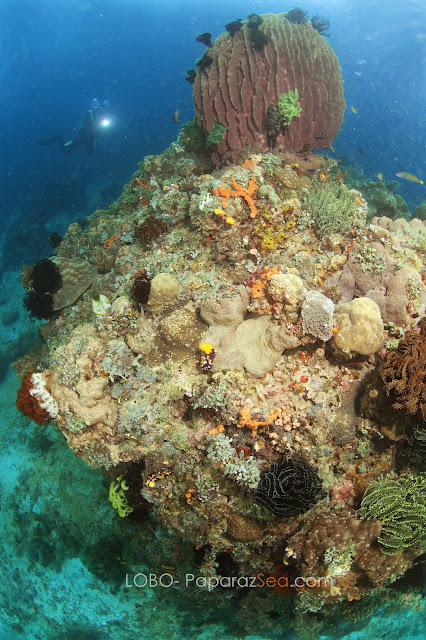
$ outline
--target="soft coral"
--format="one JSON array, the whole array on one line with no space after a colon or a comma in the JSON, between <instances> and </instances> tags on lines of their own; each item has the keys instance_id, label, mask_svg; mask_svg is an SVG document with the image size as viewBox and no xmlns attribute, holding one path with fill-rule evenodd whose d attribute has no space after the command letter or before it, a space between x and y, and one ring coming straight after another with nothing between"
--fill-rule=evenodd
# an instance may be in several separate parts
<instances>
[{"instance_id":1,"label":"soft coral","mask_svg":"<svg viewBox=\"0 0 426 640\"><path fill-rule=\"evenodd\" d=\"M42 425L51 420L51 418L48 412L40 406L38 399L30 393L33 386L33 382L32 377L35 371L27 371L22 380L21 385L17 393L16 405L19 411L29 418L35 421L38 425Z\"/></svg>"}]
</instances>

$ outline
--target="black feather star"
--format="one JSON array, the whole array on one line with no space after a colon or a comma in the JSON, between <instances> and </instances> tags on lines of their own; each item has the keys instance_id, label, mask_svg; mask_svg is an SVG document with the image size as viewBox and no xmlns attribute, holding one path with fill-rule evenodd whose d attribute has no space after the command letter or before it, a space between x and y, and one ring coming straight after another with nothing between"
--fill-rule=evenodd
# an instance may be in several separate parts
<instances>
[{"instance_id":1,"label":"black feather star","mask_svg":"<svg viewBox=\"0 0 426 640\"><path fill-rule=\"evenodd\" d=\"M256 501L266 507L277 516L289 517L304 513L314 506L319 500L325 497L326 493L323 488L321 480L316 470L301 457L284 454L279 461L271 465L269 469L263 473L256 492Z\"/></svg>"}]
</instances>

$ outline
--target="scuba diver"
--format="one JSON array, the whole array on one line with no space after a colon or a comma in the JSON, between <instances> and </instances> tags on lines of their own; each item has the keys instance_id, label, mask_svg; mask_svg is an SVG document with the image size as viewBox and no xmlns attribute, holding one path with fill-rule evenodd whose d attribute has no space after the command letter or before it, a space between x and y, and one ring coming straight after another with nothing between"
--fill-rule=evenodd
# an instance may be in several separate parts
<instances>
[{"instance_id":1,"label":"scuba diver","mask_svg":"<svg viewBox=\"0 0 426 640\"><path fill-rule=\"evenodd\" d=\"M111 128L111 120L107 117L107 113L109 105L109 100L104 100L101 104L96 97L92 100L91 107L86 113L82 123L75 138L66 142L62 136L54 136L50 138L37 141L37 145L46 146L57 142L63 152L71 152L75 147L85 146L87 153L91 155L96 155L96 145L98 136L105 130Z\"/></svg>"}]
</instances>

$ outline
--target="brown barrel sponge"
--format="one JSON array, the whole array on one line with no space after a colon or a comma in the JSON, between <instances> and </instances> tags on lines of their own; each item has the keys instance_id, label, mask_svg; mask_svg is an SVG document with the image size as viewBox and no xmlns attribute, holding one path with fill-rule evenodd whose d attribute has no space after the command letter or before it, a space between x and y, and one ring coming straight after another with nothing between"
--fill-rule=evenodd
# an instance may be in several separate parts
<instances>
[{"instance_id":1,"label":"brown barrel sponge","mask_svg":"<svg viewBox=\"0 0 426 640\"><path fill-rule=\"evenodd\" d=\"M220 35L208 50L212 61L208 67L198 66L193 86L194 106L199 125L209 134L214 124L223 124L226 128L224 141L219 143L211 155L216 166L228 161L237 162L244 146L265 153L268 149L266 122L266 111L272 105L278 105L280 95L297 89L302 110L300 117L296 118L277 136L277 145L286 150L297 152L329 147L336 136L342 123L345 104L339 62L331 46L309 23L299 24L289 22L284 14L265 14L259 28L267 38L261 51L256 50L251 39L251 31L246 24L232 36L227 32Z\"/></svg>"}]
</instances>

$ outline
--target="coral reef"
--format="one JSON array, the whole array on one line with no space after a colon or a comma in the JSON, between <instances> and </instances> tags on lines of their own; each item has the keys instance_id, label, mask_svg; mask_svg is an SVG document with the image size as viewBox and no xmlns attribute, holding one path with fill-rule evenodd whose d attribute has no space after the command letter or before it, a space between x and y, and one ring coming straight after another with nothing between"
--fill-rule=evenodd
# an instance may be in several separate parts
<instances>
[{"instance_id":1,"label":"coral reef","mask_svg":"<svg viewBox=\"0 0 426 640\"><path fill-rule=\"evenodd\" d=\"M166 531L171 557L195 550L202 577L274 576L279 563L290 579L299 575L331 578L325 587L287 589L289 609L317 611L326 603L341 605L378 593L412 566L419 550L414 536L403 535L408 544L386 555L379 539L389 522L356 518L356 510L376 480L409 477L418 484L424 445L423 405L424 285L426 226L420 219L373 218L367 225L368 206L360 194L343 185L344 176L333 161L318 154L285 152L279 135L274 152L245 154L242 163L213 171L202 152L203 134L190 150L183 135L159 156L147 156L110 210L96 210L85 229L75 223L69 226L58 248L58 270L78 259L91 273L90 290L78 297L68 295L69 304L39 329L44 341L16 364L16 371L25 376L17 403L39 424L54 420L74 453L94 467L103 469L115 503L134 523L143 511L154 531ZM219 37L219 48L249 46L251 55L266 57L275 18L251 16L250 22ZM305 101L303 84L279 85L275 98L298 87L302 112L287 129L296 130L310 108ZM280 16L280 29L295 40L314 31L308 23L292 23ZM264 32L269 39L260 53L248 41L247 30ZM258 602L255 590L246 589L243 611L254 611ZM144 546L146 531L134 527L132 547ZM218 59L212 51L212 65L197 69L197 77L212 74ZM219 588L214 596L222 604L224 595ZM397 401L405 411L391 408ZM271 608L269 595L262 606Z\"/></svg>"},{"instance_id":2,"label":"coral reef","mask_svg":"<svg viewBox=\"0 0 426 640\"><path fill-rule=\"evenodd\" d=\"M325 512L310 519L306 524L305 530L298 532L289 539L285 552L285 562L290 565L295 562L301 565L301 576L324 576L323 584L318 583L306 598L306 590L300 594L305 610L317 611L324 602L331 602L344 598L349 601L358 600L370 590L372 585L378 587L388 582L392 582L406 570L416 553L398 553L386 556L382 553L377 542L382 529L381 523L373 519L365 521L357 519L353 508L344 507L334 512Z\"/></svg>"},{"instance_id":3,"label":"coral reef","mask_svg":"<svg viewBox=\"0 0 426 640\"><path fill-rule=\"evenodd\" d=\"M236 161L246 147L266 152L271 141L271 125L266 131L265 120L267 109L272 105L278 105L280 96L298 89L300 96L301 117L296 117L283 135L272 136L282 148L298 151L329 147L336 135L343 119L344 103L339 64L333 51L322 36L305 20L296 19L296 13L258 16L254 23L252 16L238 30L234 29L219 36L208 50L210 61L208 66L198 66L193 88L195 109L199 124L207 134L218 122L226 127L225 140L218 145L211 157L216 166L227 160Z\"/></svg>"}]
</instances>

